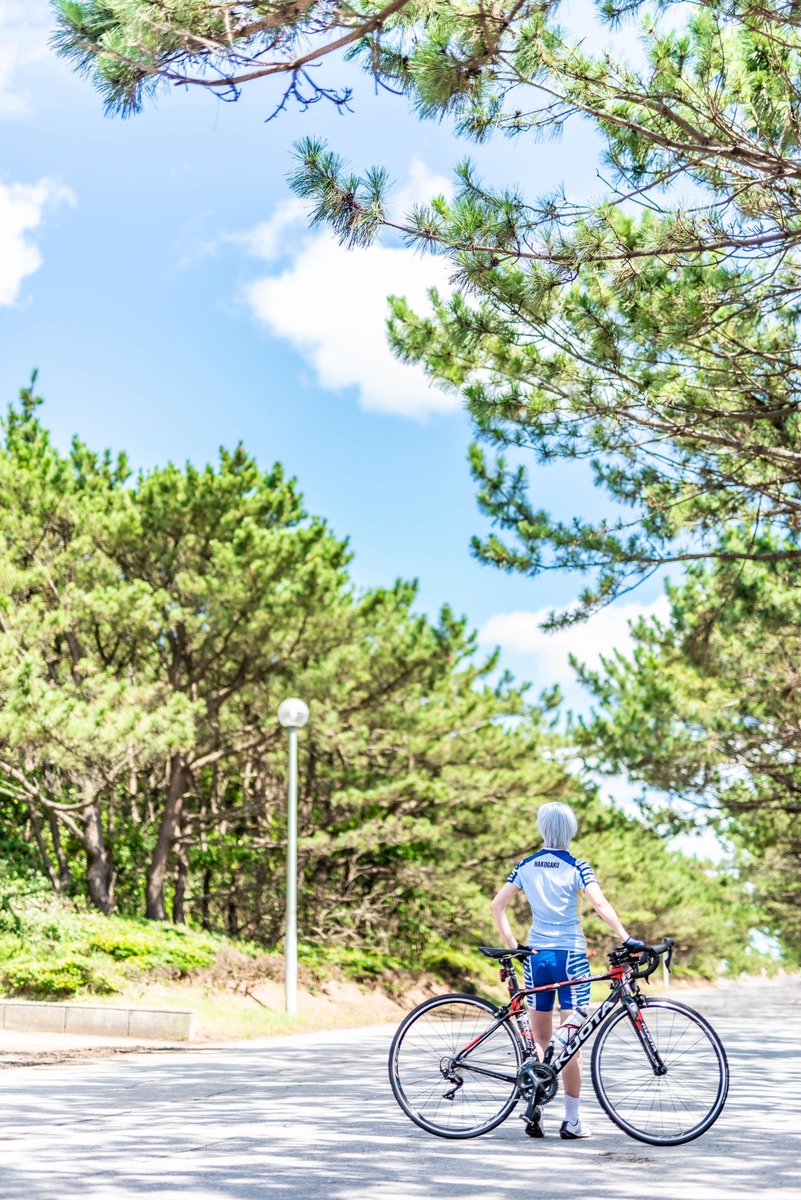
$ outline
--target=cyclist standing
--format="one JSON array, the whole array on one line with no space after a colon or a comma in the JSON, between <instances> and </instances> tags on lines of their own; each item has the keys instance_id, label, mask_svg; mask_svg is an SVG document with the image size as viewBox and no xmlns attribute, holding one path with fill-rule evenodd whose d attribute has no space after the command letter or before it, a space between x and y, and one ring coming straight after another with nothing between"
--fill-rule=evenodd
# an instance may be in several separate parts
<instances>
[{"instance_id":1,"label":"cyclist standing","mask_svg":"<svg viewBox=\"0 0 801 1200\"><path fill-rule=\"evenodd\" d=\"M536 952L525 960L525 986L529 988L565 981L558 990L561 1020L558 1034L566 1040L586 1019L590 995L590 982L572 983L591 974L581 925L580 898L583 890L596 911L622 942L638 948L644 944L630 937L612 905L606 899L589 864L569 854L570 843L577 833L578 825L574 810L565 803L553 802L539 807L536 822L544 843L542 849L519 862L492 901L491 910L500 935L511 950L520 946L510 927L506 909L521 889L531 905L532 923L525 944ZM578 1116L582 1073L581 1051L564 1067L565 1117L560 1129L560 1138L571 1140L589 1137L591 1132ZM543 1059L553 1035L554 990L529 997L533 1035L539 1057ZM543 1137L542 1115L539 1106L527 1131L533 1137Z\"/></svg>"}]
</instances>

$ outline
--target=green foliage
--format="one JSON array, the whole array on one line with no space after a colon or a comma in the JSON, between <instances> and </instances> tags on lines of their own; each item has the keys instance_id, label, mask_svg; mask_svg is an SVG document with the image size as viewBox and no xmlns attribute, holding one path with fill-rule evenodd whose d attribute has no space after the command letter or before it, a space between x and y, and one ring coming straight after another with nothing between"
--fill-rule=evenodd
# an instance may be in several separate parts
<instances>
[{"instance_id":1,"label":"green foliage","mask_svg":"<svg viewBox=\"0 0 801 1200\"><path fill-rule=\"evenodd\" d=\"M739 871L752 890L752 902L759 907L753 922L778 935L795 961L801 951L801 891L797 884L801 862L801 833L797 799L801 784L801 745L797 705L798 587L795 570L761 562L693 569L682 586L669 589L671 608L668 622L641 622L636 628L632 659L617 655L605 661L600 672L581 672L597 701L596 716L577 731L586 753L610 770L624 770L650 786L662 800L652 800L647 815L654 826L667 834L706 823L738 850ZM704 904L697 904L687 912L693 929L703 920Z\"/></svg>"},{"instance_id":2,"label":"green foliage","mask_svg":"<svg viewBox=\"0 0 801 1200\"><path fill-rule=\"evenodd\" d=\"M405 978L408 972L408 965L402 958L381 952L371 947L341 946L331 943L319 944L303 941L299 945L299 961L315 981L321 981L329 977L332 968L340 972L347 978L361 984L391 986L392 976L396 974Z\"/></svg>"},{"instance_id":3,"label":"green foliage","mask_svg":"<svg viewBox=\"0 0 801 1200\"><path fill-rule=\"evenodd\" d=\"M677 974L713 978L723 972L735 973L760 966L749 947L748 931L765 919L759 905L746 897L729 864L719 867L686 858L683 854L665 852L663 838L641 829L633 836L637 822L630 822L628 838L616 827L584 840L585 854L590 855L607 894L615 896L615 905L624 923L647 941L657 942L667 935L674 937ZM585 922L588 943L603 956L611 949L614 941L608 928L592 913Z\"/></svg>"},{"instance_id":4,"label":"green foliage","mask_svg":"<svg viewBox=\"0 0 801 1200\"><path fill-rule=\"evenodd\" d=\"M157 968L166 968L179 974L184 974L209 966L215 961L219 948L218 940L180 927L141 925L128 921L107 922L96 919L86 930L86 944L90 953L100 953L137 970L147 971Z\"/></svg>"},{"instance_id":5,"label":"green foliage","mask_svg":"<svg viewBox=\"0 0 801 1200\"><path fill-rule=\"evenodd\" d=\"M41 887L40 877L41 863L35 843L25 836L25 829L27 813L24 804L14 795L3 794L1 779L0 782L0 864L4 864L0 873L0 882L9 871L20 881L36 887ZM4 896L0 890L0 906L3 902ZM0 907L0 924L3 919Z\"/></svg>"},{"instance_id":6,"label":"green foliage","mask_svg":"<svg viewBox=\"0 0 801 1200\"><path fill-rule=\"evenodd\" d=\"M78 904L54 896L41 879L36 883L5 877L0 882L0 986L6 994L42 999L61 999L80 994L111 994L122 989L130 980L175 979L247 972L258 958L258 949L246 943L231 944L228 939L185 927L168 926L133 918L105 917Z\"/></svg>"},{"instance_id":7,"label":"green foliage","mask_svg":"<svg viewBox=\"0 0 801 1200\"><path fill-rule=\"evenodd\" d=\"M0 458L0 577L6 602L0 634L0 768L6 789L5 826L19 877L0 916L5 935L47 945L57 959L81 949L112 984L133 970L178 975L215 967L219 944L212 931L274 948L283 933L286 811L284 735L270 715L287 693L305 696L313 715L300 740L301 792L299 799L300 929L317 947L334 947L350 973L385 973L395 960L409 973L435 968L453 980L474 975L461 949L494 938L487 904L514 861L532 848L534 811L544 800L564 799L576 807L613 896L620 878L625 903L655 914L641 921L642 932L659 938L687 907L671 881L677 865L657 840L638 858L643 829L600 805L593 792L567 768L573 750L554 729L550 700L535 702L507 676L493 682L498 657L478 658L474 633L446 606L435 622L415 611L416 587L406 582L357 594L348 578L348 546L304 510L302 499L279 465L265 473L239 448L204 469L167 465L130 480L124 458L98 456L76 441L68 457L55 451L27 391L20 409L10 409ZM143 924L79 920L68 906L56 919L40 897L27 895L31 845L54 891L85 898L103 912L162 917L171 909L175 927L158 934ZM725 909L685 937L688 961L721 952L721 923L730 920L742 935L751 915ZM209 931L209 937L183 930L185 921ZM17 857L13 823L26 854ZM710 899L699 880L698 906Z\"/></svg>"},{"instance_id":8,"label":"green foliage","mask_svg":"<svg viewBox=\"0 0 801 1200\"><path fill-rule=\"evenodd\" d=\"M41 1000L61 1000L70 998L80 993L104 995L113 993L117 988L90 963L83 959L66 957L53 960L24 959L18 963L0 965L0 983L7 994Z\"/></svg>"},{"instance_id":9,"label":"green foliage","mask_svg":"<svg viewBox=\"0 0 801 1200\"><path fill-rule=\"evenodd\" d=\"M489 55L461 58L475 68L469 87L460 65L458 18L421 30L392 31L382 46L383 61L426 116L454 112L464 135L482 139L495 132L534 139L561 131L576 114L591 120L606 143L606 191L592 204L575 204L561 193L533 198L480 179L469 162L459 167L457 192L399 216L388 211L383 190L370 195L369 210L413 245L447 255L458 287L450 298L432 293L433 316L420 317L400 298L392 299L391 339L401 359L424 365L432 380L464 392L479 438L470 455L480 506L493 528L471 546L480 561L531 576L558 567L591 576L577 604L551 623L569 624L614 599L666 563L717 563L708 576L692 573L682 600L675 596L672 630L642 632L634 665L610 664L596 689L610 715L594 724L594 748L601 764L621 766L669 795L658 829L692 825L705 810L739 849L738 865L795 955L799 940L796 681L787 647L795 645L801 521L798 330L801 22L795 5L704 1L686 6L686 21L660 22L665 5L636 1L623 9L641 19L642 63L559 30L551 5L520 11L513 45L488 46ZM308 139L298 147L291 184L346 243L371 236L366 183L322 144ZM607 503L562 521L537 502L545 467L553 461L587 461ZM709 898L688 907L682 923L692 932ZM602 14L613 28L622 10L603 3ZM734 935L727 957L743 962Z\"/></svg>"},{"instance_id":10,"label":"green foliage","mask_svg":"<svg viewBox=\"0 0 801 1200\"><path fill-rule=\"evenodd\" d=\"M421 955L420 966L422 970L456 989L474 993L480 990L481 984L496 986L498 981L497 967L491 964L473 948L465 951L444 941L433 939ZM493 944L497 939L493 937L488 944Z\"/></svg>"},{"instance_id":11,"label":"green foliage","mask_svg":"<svg viewBox=\"0 0 801 1200\"><path fill-rule=\"evenodd\" d=\"M457 192L399 216L389 211L386 174L378 167L359 174L313 137L299 146L291 184L346 244L365 244L388 224L413 245L449 256L458 288L423 319L396 297L389 332L398 354L466 397L480 442L470 452L480 505L494 528L472 544L479 560L530 576L554 567L586 572L592 579L565 621L579 620L667 562L717 561L713 621L701 576L690 576L688 626L678 604L671 633L642 633L634 670L613 664L596 690L614 716L595 724L596 741L637 777L712 810L737 842L765 902L798 945L795 684L781 647L795 636L794 570L801 560L798 327L801 23L796 6L777 2L699 0L663 22L664 2L598 3L609 36L574 39L558 25L558 4L404 3L350 7L254 2L210 6L198 0L59 0L58 48L93 76L111 108L130 113L158 88L183 81L235 92L247 79L288 71L287 98L343 97L303 79L296 55L304 38L313 59L340 43L382 82L407 95L423 118L452 116L464 136L540 139L561 133L575 117L591 121L605 142L607 184L596 202L578 205L559 192L534 198L482 181L468 162L459 167ZM57 459L33 417L29 399L8 425L12 461L9 508L27 513L11 540L29 548L59 495L75 540L54 538L32 566L10 554L0 586L26 613L9 624L18 648L0 664L0 740L35 762L41 805L96 793L101 782L80 753L96 737L100 771L129 830L141 824L119 795L124 740L152 822L159 810L163 836L147 868L147 911L164 912L165 840L183 846L175 892L210 922L270 939L277 935L279 904L270 884L281 856L274 748L266 738L241 772L242 746L266 700L261 675L321 702L306 744L310 784L302 817L305 921L316 937L402 943L419 951L443 924L461 938L480 923L480 897L500 870L499 848L521 841L533 802L556 795L587 805L582 789L554 764L552 741L541 716L514 687L495 693L470 661L469 635L446 613L440 628L413 617L413 593L404 585L357 600L334 578L336 551L319 530L320 568L305 577L286 538L286 573L328 618L299 649L273 589L263 630L283 630L229 705L226 687L241 671L259 621L241 613L242 593L215 595L208 578L232 578L259 553L249 541L199 553L235 468L205 475L170 468L123 490L122 467L77 448L71 465ZM536 500L544 466L556 460L587 460L608 503L595 514L559 521ZM711 932L701 914L738 931L747 915L715 904L696 876L688 897L667 886L671 913L700 957ZM86 661L76 682L73 615L76 601L103 630L140 629L108 662ZM776 564L783 593L750 601L725 567L731 563ZM171 749L173 782L186 781L178 813L155 799L157 765ZM641 62L615 50L614 33L624 17L640 22ZM109 548L106 587L87 583L84 566L88 545ZM133 681L120 682L120 665L140 660L146 644L170 651ZM136 895L145 845L126 855L119 894ZM68 831L97 858L101 817L86 804L87 828ZM191 669L206 647L220 672L210 688ZM67 742L41 758L46 726L63 722ZM54 604L46 588L51 556L68 585ZM630 903L646 925L665 916L649 896ZM472 853L464 879L442 820ZM98 526L82 525L83 500L106 513ZM438 879L451 876L459 882L433 904ZM675 828L682 811L675 801L660 828ZM447 729L458 726L476 731L454 745ZM194 518L188 539L176 532L187 510ZM231 616L242 636L228 659ZM510 712L525 718L514 732L501 724ZM724 617L726 588L739 598ZM97 903L114 899L95 883Z\"/></svg>"},{"instance_id":12,"label":"green foliage","mask_svg":"<svg viewBox=\"0 0 801 1200\"><path fill-rule=\"evenodd\" d=\"M469 162L459 167L457 193L399 215L390 211L375 169L361 177L313 138L300 144L290 178L296 192L310 201L313 221L327 221L344 242L364 242L381 223L402 232L409 244L448 256L458 288L450 299L433 295L433 317L418 317L401 298L392 302L391 339L403 360L419 363L443 386L462 388L479 436L497 455L475 445L471 458L480 504L494 531L473 541L475 556L502 569L534 574L557 566L594 576L568 620L574 620L625 591L662 563L697 559L799 561L799 490L797 322L801 43L798 13L783 3L704 2L686 6L686 24L660 24L663 5L636 1L625 12L641 17L642 66L589 37L577 43L556 25L556 5L520 6L495 39L470 40L470 18L460 6L436 6L422 27L406 9L383 40L377 67L409 94L424 117L455 113L462 134L483 139L494 133L534 139L563 131L575 115L592 121L606 144L607 191L593 204L577 204L559 193L533 198L478 178ZM587 460L608 502L598 516L558 520L537 502L544 464L558 460ZM741 542L721 544L721 532L740 524L748 530ZM598 5L613 29L621 13Z\"/></svg>"},{"instance_id":13,"label":"green foliage","mask_svg":"<svg viewBox=\"0 0 801 1200\"><path fill-rule=\"evenodd\" d=\"M54 0L59 25L52 42L59 53L72 61L79 72L89 75L104 98L107 110L126 116L141 110L145 99L178 82L214 88L226 99L236 98L242 82L282 72L291 76L284 102L291 96L304 108L324 97L341 107L347 104L351 90L322 87L303 69L306 63L353 43L373 45L386 19L408 4L408 0L387 0L387 4L363 2L341 6L318 0L299 4L293 0L238 0L211 4L206 0Z\"/></svg>"}]
</instances>

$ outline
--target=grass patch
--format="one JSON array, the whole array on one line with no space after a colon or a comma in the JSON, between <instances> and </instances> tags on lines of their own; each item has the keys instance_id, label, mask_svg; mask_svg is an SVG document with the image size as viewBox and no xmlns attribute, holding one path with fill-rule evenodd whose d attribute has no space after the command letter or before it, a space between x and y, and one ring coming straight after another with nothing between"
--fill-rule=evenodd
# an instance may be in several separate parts
<instances>
[{"instance_id":1,"label":"grass patch","mask_svg":"<svg viewBox=\"0 0 801 1200\"><path fill-rule=\"evenodd\" d=\"M389 996L400 997L417 983L434 980L444 989L467 992L471 994L494 994L499 987L497 965L480 954L477 948L465 951L455 948L445 941L433 940L416 956L400 956L370 948L304 942L299 945L299 961L312 988L333 973L364 986L381 987Z\"/></svg>"}]
</instances>

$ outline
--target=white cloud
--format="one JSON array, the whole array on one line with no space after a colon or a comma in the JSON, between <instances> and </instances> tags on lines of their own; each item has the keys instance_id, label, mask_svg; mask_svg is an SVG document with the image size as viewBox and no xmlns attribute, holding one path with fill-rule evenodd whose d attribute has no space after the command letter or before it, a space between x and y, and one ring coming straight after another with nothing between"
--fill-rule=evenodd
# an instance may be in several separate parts
<instances>
[{"instance_id":1,"label":"white cloud","mask_svg":"<svg viewBox=\"0 0 801 1200\"><path fill-rule=\"evenodd\" d=\"M286 271L254 282L246 293L256 317L275 335L291 343L313 367L321 386L332 391L356 386L363 408L421 419L431 412L451 412L461 407L460 395L433 387L420 367L404 365L393 356L386 339L387 295L405 295L416 310L427 308L426 292L430 287L447 287L447 266L441 259L421 259L408 250L375 246L368 249L347 250L339 246L329 234L321 234L306 244Z\"/></svg>"},{"instance_id":2,"label":"white cloud","mask_svg":"<svg viewBox=\"0 0 801 1200\"><path fill-rule=\"evenodd\" d=\"M34 184L0 183L0 307L17 303L23 279L37 270L42 262L41 252L30 236L42 223L47 210L60 203L74 203L74 195L69 189L51 180L43 179Z\"/></svg>"},{"instance_id":3,"label":"white cloud","mask_svg":"<svg viewBox=\"0 0 801 1200\"><path fill-rule=\"evenodd\" d=\"M49 179L43 179L34 184L0 183L0 307L15 305L18 300L23 279L38 269L42 262L41 252L31 235L40 227L48 210L60 203L74 203L74 195L69 189ZM32 93L28 80L29 68L53 55L47 42L52 25L52 13L48 0L0 0L0 118L17 118L29 115L33 107Z\"/></svg>"},{"instance_id":4,"label":"white cloud","mask_svg":"<svg viewBox=\"0 0 801 1200\"><path fill-rule=\"evenodd\" d=\"M50 7L47 0L0 0L0 117L21 117L30 114L33 104L31 92L26 86L25 78L28 67L53 55L48 46L48 39L52 24Z\"/></svg>"},{"instance_id":5,"label":"white cloud","mask_svg":"<svg viewBox=\"0 0 801 1200\"><path fill-rule=\"evenodd\" d=\"M431 413L456 412L461 406L461 395L431 385L422 368L399 363L388 347L385 324L388 314L387 295L404 295L417 311L428 310L427 291L434 286L447 293L449 266L443 258L422 257L411 249L379 245L351 250L340 247L331 233L306 233L306 206L294 199L279 206L268 220L247 233L233 236L252 254L272 264L284 260L284 269L250 283L245 294L254 316L274 335L289 342L314 369L320 386L330 391L356 387L363 408L422 420ZM419 160L412 163L407 180L394 199L399 210L448 189L448 180L434 174Z\"/></svg>"},{"instance_id":6,"label":"white cloud","mask_svg":"<svg viewBox=\"0 0 801 1200\"><path fill-rule=\"evenodd\" d=\"M517 611L495 614L480 628L479 637L482 644L489 647L499 646L508 655L519 656L530 661L524 664L526 673L538 690L558 683L568 698L581 697L569 659L571 654L591 669L598 668L602 656L608 657L615 650L627 654L633 646L629 625L642 617L666 618L669 608L667 597L661 596L650 604L624 603L608 606L584 622L552 633L540 628L551 610Z\"/></svg>"},{"instance_id":7,"label":"white cloud","mask_svg":"<svg viewBox=\"0 0 801 1200\"><path fill-rule=\"evenodd\" d=\"M300 198L292 198L282 202L268 219L251 230L241 234L225 235L223 240L237 242L245 246L249 254L268 262L273 262L286 257L289 242L287 236L292 229L297 230L307 223L307 207Z\"/></svg>"},{"instance_id":8,"label":"white cloud","mask_svg":"<svg viewBox=\"0 0 801 1200\"><path fill-rule=\"evenodd\" d=\"M402 186L390 195L390 207L401 216L414 205L425 203L435 196L444 195L448 200L453 196L454 184L452 179L432 171L423 160L416 158L411 162L406 180Z\"/></svg>"}]
</instances>

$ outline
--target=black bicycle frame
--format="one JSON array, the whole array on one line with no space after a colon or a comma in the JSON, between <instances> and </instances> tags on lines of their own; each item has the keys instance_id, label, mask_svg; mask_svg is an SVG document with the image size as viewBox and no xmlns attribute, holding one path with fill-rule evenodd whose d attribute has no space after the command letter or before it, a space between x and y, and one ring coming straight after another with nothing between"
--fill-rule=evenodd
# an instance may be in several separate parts
<instances>
[{"instance_id":1,"label":"black bicycle frame","mask_svg":"<svg viewBox=\"0 0 801 1200\"><path fill-rule=\"evenodd\" d=\"M609 1015L618 1003L622 1003L626 1008L636 1034L656 1075L665 1074L665 1068L652 1037L643 1019L635 992L631 988L631 976L616 972L588 978L591 983L612 979L616 981L610 994L572 1036L562 1051L548 1064L558 1075ZM459 1068L507 1082L517 1082L517 1076L481 1067L465 1061L470 1052L489 1038L501 1025L522 1014L519 1003L520 999L541 991L555 990L561 985L556 984L538 988L517 989L513 992L511 1002L498 1011L495 1021L478 1037L461 1050L450 1063L451 1070Z\"/></svg>"}]
</instances>

